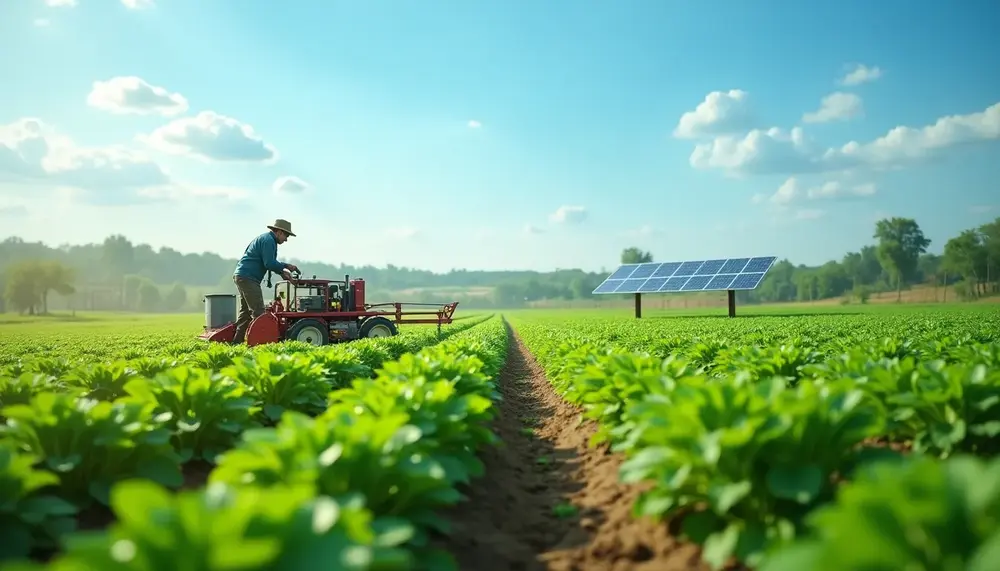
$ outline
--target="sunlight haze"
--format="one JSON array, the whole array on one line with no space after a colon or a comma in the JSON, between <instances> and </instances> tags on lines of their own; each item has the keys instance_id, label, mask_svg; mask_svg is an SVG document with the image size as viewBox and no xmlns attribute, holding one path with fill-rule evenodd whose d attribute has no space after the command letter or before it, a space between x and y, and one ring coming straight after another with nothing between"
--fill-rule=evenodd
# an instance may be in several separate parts
<instances>
[{"instance_id":1,"label":"sunlight haze","mask_svg":"<svg viewBox=\"0 0 1000 571\"><path fill-rule=\"evenodd\" d=\"M767 255L815 266L871 243L876 219L892 216L914 217L938 254L949 238L1000 213L998 144L1000 133L1000 6L993 2L774 2L572 1L386 2L222 0L4 0L0 10L0 218L5 234L50 244L99 242L116 232L136 242L234 258L274 218L288 218L298 236L280 247L282 258L377 266L389 263L423 269L613 269L624 247L649 249L658 260Z\"/></svg>"}]
</instances>

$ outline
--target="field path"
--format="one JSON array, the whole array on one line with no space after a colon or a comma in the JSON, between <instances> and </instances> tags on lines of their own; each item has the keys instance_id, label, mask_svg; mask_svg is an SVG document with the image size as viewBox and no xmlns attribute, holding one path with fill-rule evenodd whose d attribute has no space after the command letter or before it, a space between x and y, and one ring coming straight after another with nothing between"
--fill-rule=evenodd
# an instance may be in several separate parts
<instances>
[{"instance_id":1,"label":"field path","mask_svg":"<svg viewBox=\"0 0 1000 571\"><path fill-rule=\"evenodd\" d=\"M499 389L504 398L494 427L505 444L483 453L486 474L464 492L471 498L446 515L454 527L453 535L442 546L455 554L462 571L595 571L599 570L662 571L699 570L708 568L698 562L698 550L671 537L665 526L634 520L629 511L639 489L617 483L620 459L600 447L592 449L587 444L595 428L589 423L579 424L579 411L558 396L547 380L543 370L508 324L508 357L499 377ZM569 515L555 511L559 505L576 507Z\"/></svg>"}]
</instances>

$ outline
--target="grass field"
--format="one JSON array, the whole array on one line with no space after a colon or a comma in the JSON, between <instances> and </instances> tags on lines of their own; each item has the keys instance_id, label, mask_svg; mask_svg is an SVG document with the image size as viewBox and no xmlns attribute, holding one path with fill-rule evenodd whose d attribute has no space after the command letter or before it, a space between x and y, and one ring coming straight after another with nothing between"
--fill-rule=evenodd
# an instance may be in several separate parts
<instances>
[{"instance_id":1,"label":"grass field","mask_svg":"<svg viewBox=\"0 0 1000 571\"><path fill-rule=\"evenodd\" d=\"M332 568L371 570L445 569L658 570L754 569L763 571L904 569L993 570L1000 551L1000 312L994 304L910 304L747 306L730 320L723 309L647 310L638 321L630 309L535 309L465 313L438 338L434 326L404 326L401 336L323 347L286 343L247 349L198 341L203 315L86 314L0 319L0 538L0 560L31 559L26 570L185 568L190 570Z\"/></svg>"}]
</instances>

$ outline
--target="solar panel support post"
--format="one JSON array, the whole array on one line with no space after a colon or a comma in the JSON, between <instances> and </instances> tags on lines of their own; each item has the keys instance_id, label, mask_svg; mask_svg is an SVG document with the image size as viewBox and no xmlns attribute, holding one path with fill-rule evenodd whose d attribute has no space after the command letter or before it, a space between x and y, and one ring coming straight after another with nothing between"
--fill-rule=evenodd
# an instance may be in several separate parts
<instances>
[{"instance_id":1,"label":"solar panel support post","mask_svg":"<svg viewBox=\"0 0 1000 571\"><path fill-rule=\"evenodd\" d=\"M641 293L634 293L635 318L641 318L642 307L641 300Z\"/></svg>"},{"instance_id":2,"label":"solar panel support post","mask_svg":"<svg viewBox=\"0 0 1000 571\"><path fill-rule=\"evenodd\" d=\"M728 304L728 316L733 319L736 315L736 299L734 290L730 289L731 290L727 290Z\"/></svg>"}]
</instances>

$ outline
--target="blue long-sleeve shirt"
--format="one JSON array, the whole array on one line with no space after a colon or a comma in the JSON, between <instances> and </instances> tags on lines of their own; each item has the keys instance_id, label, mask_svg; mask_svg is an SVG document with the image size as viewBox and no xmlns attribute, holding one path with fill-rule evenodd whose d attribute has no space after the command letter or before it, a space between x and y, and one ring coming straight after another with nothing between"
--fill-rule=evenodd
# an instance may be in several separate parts
<instances>
[{"instance_id":1,"label":"blue long-sleeve shirt","mask_svg":"<svg viewBox=\"0 0 1000 571\"><path fill-rule=\"evenodd\" d=\"M279 274L285 269L285 265L277 260L277 242L274 233L269 231L254 238L247 247L243 255L237 264L234 274L237 276L261 282L264 278L267 271L270 270Z\"/></svg>"}]
</instances>

